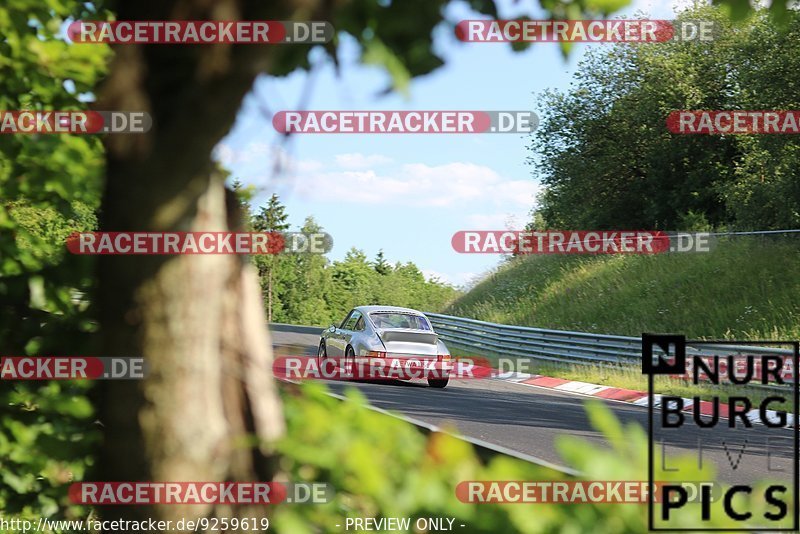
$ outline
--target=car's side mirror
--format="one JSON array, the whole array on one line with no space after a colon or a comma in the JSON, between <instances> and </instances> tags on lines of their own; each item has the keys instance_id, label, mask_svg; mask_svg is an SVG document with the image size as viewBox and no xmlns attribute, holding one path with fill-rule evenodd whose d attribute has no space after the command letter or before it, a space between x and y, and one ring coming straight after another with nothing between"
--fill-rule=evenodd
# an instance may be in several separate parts
<instances>
[{"instance_id":1,"label":"car's side mirror","mask_svg":"<svg viewBox=\"0 0 800 534\"><path fill-rule=\"evenodd\" d=\"M336 329L336 326L333 324L332 324L328 327L328 331L334 333Z\"/></svg>"}]
</instances>

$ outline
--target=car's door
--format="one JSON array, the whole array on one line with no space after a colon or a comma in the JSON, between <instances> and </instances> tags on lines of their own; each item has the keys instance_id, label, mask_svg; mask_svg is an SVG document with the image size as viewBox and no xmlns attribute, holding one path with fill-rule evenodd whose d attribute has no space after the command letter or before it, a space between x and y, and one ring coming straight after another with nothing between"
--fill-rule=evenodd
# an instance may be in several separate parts
<instances>
[{"instance_id":1,"label":"car's door","mask_svg":"<svg viewBox=\"0 0 800 534\"><path fill-rule=\"evenodd\" d=\"M342 330L342 340L343 352L345 347L353 341L354 336L358 334L358 330L357 325L360 325L363 330L363 324L361 312L354 310L349 317Z\"/></svg>"},{"instance_id":2,"label":"car's door","mask_svg":"<svg viewBox=\"0 0 800 534\"><path fill-rule=\"evenodd\" d=\"M339 326L335 328L333 332L328 337L326 344L327 352L328 356L338 358L344 355L343 329L348 322L355 310L352 310L345 318Z\"/></svg>"},{"instance_id":3,"label":"car's door","mask_svg":"<svg viewBox=\"0 0 800 534\"><path fill-rule=\"evenodd\" d=\"M361 317L361 313L357 310L353 310L343 325L340 330L341 354L344 355L346 346L349 344L355 331L355 325Z\"/></svg>"}]
</instances>

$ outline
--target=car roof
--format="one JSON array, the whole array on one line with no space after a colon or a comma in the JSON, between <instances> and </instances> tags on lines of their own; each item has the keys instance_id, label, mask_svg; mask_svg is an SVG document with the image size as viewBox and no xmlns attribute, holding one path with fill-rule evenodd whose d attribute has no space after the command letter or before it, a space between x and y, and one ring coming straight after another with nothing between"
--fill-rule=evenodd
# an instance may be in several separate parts
<instances>
[{"instance_id":1,"label":"car roof","mask_svg":"<svg viewBox=\"0 0 800 534\"><path fill-rule=\"evenodd\" d=\"M417 315L424 315L423 313L413 309L401 307L391 306L368 305L370 306L359 306L355 308L357 310L363 313L382 312L392 312L405 313Z\"/></svg>"}]
</instances>

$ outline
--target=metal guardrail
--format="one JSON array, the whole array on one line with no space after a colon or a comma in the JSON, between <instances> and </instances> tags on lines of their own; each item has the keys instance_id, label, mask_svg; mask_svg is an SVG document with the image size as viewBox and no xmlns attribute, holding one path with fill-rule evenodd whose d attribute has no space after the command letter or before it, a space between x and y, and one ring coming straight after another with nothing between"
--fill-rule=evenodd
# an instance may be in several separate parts
<instances>
[{"instance_id":1,"label":"metal guardrail","mask_svg":"<svg viewBox=\"0 0 800 534\"><path fill-rule=\"evenodd\" d=\"M433 313L426 313L436 331L446 343L480 353L490 353L549 361L561 364L612 365L642 365L641 338L635 337L535 328L500 324ZM687 354L706 356L719 355L722 350L727 354L768 354L792 357L793 350L769 347L720 344L704 344L702 348L687 346Z\"/></svg>"},{"instance_id":2,"label":"metal guardrail","mask_svg":"<svg viewBox=\"0 0 800 534\"><path fill-rule=\"evenodd\" d=\"M491 354L551 362L558 365L572 364L602 366L640 366L642 361L641 338L637 337L547 329L508 325L433 313L425 313L433 325L434 329L449 346L463 348L477 354ZM763 354L777 355L792 358L793 350L765 346L735 345L716 343L699 346L686 346L687 356L739 355L746 354L754 355ZM271 323L270 330L319 335L324 328ZM786 386L752 384L753 387L772 389Z\"/></svg>"},{"instance_id":3,"label":"metal guardrail","mask_svg":"<svg viewBox=\"0 0 800 534\"><path fill-rule=\"evenodd\" d=\"M305 334L321 335L325 328L320 326L313 326L295 325L280 323L268 323L268 327L271 331L286 332Z\"/></svg>"}]
</instances>

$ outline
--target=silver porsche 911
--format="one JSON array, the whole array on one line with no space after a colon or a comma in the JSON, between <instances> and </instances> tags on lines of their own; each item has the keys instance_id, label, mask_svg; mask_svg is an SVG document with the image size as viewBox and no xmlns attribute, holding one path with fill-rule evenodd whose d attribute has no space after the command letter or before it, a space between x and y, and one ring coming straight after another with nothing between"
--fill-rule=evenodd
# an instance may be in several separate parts
<instances>
[{"instance_id":1,"label":"silver porsche 911","mask_svg":"<svg viewBox=\"0 0 800 534\"><path fill-rule=\"evenodd\" d=\"M432 373L412 376L426 377L429 385L435 388L444 388L449 380L448 370L451 363L450 352L434 331L428 319L420 312L412 309L388 306L359 306L350 311L339 326L333 324L322 332L318 350L318 361L321 365L327 357L350 366L365 363L370 366L387 361L402 361L438 371ZM408 379L405 375L399 379Z\"/></svg>"}]
</instances>

